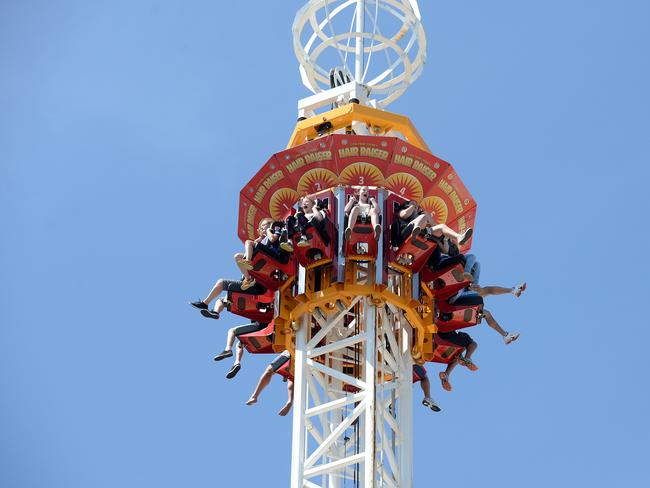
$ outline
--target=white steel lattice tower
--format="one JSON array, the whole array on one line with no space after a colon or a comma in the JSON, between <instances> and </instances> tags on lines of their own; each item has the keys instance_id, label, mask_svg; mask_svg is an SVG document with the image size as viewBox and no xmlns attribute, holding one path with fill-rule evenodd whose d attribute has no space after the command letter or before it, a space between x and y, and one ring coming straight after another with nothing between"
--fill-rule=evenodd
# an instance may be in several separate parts
<instances>
[{"instance_id":1,"label":"white steel lattice tower","mask_svg":"<svg viewBox=\"0 0 650 488\"><path fill-rule=\"evenodd\" d=\"M329 271L300 268L298 292L320 297L318 303L304 303L301 314L294 314L295 346L293 365L295 377L291 481L292 488L315 487L342 488L346 486L388 488L410 488L412 484L412 407L413 327L407 316L418 297L417 274L385 272L382 236L377 259L352 261L339 252L334 281L330 281ZM426 41L416 0L310 0L297 14L293 25L294 45L303 83L315 94L299 102L299 116L313 117L318 109L329 105L342 106L352 101L375 108L383 108L400 96L421 73L425 59ZM338 213L335 217L339 235L338 243L343 242L345 191L338 187L335 191ZM347 133L370 134L363 124L351 124ZM378 195L382 206L387 192L379 188ZM386 292L396 297L395 301L383 299Z\"/></svg>"}]
</instances>

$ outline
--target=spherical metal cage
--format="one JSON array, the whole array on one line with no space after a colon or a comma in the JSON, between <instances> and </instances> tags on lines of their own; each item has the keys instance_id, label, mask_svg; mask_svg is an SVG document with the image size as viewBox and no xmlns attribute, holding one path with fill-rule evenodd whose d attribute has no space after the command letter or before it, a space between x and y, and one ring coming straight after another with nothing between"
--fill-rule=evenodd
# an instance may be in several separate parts
<instances>
[{"instance_id":1,"label":"spherical metal cage","mask_svg":"<svg viewBox=\"0 0 650 488\"><path fill-rule=\"evenodd\" d=\"M416 0L310 0L296 15L293 26L293 37L294 51L299 62L303 84L315 94L331 88L331 69L336 68L350 74L350 78L368 87L370 94L376 99L378 107L384 107L402 95L406 89L421 73L426 57L426 39Z\"/></svg>"}]
</instances>

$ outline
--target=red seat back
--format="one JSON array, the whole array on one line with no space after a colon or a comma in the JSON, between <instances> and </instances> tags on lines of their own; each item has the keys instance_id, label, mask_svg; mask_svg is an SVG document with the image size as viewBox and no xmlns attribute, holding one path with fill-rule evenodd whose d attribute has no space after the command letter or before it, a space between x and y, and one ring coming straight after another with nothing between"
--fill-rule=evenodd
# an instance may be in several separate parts
<instances>
[{"instance_id":1,"label":"red seat back","mask_svg":"<svg viewBox=\"0 0 650 488\"><path fill-rule=\"evenodd\" d=\"M463 279L464 266L459 263L458 264L436 271L431 271L428 267L424 267L421 272L421 281L425 282L433 292L435 297L442 300L449 297L470 285L472 281Z\"/></svg>"},{"instance_id":2,"label":"red seat back","mask_svg":"<svg viewBox=\"0 0 650 488\"><path fill-rule=\"evenodd\" d=\"M255 354L258 353L273 353L273 346L274 322L270 322L265 328L259 331L241 335L237 337L241 343L249 353Z\"/></svg>"},{"instance_id":3,"label":"red seat back","mask_svg":"<svg viewBox=\"0 0 650 488\"><path fill-rule=\"evenodd\" d=\"M274 314L273 306L274 296L274 291L269 291L263 295L252 295L243 293L233 292L228 292L228 300L230 303L228 310L232 313L249 319L253 321L264 323L270 322L273 318Z\"/></svg>"},{"instance_id":4,"label":"red seat back","mask_svg":"<svg viewBox=\"0 0 650 488\"><path fill-rule=\"evenodd\" d=\"M282 263L273 257L263 251L256 251L252 259L253 269L249 271L250 275L266 288L273 291L278 289L285 281L296 274L296 264L294 256L290 255L287 263Z\"/></svg>"},{"instance_id":5,"label":"red seat back","mask_svg":"<svg viewBox=\"0 0 650 488\"><path fill-rule=\"evenodd\" d=\"M389 263L397 268L404 268L409 270L414 273L418 272L422 269L437 246L435 242L423 239L421 234L414 240L410 235L395 252L391 249L389 253Z\"/></svg>"},{"instance_id":6,"label":"red seat back","mask_svg":"<svg viewBox=\"0 0 650 488\"><path fill-rule=\"evenodd\" d=\"M458 345L440 338L437 333L433 335L434 357L429 361L434 362L448 364L455 360L464 351L464 347Z\"/></svg>"},{"instance_id":7,"label":"red seat back","mask_svg":"<svg viewBox=\"0 0 650 488\"><path fill-rule=\"evenodd\" d=\"M337 232L333 222L329 219L329 215L326 211L326 218L324 222L324 229L330 239L329 245L325 245L321 236L315 227L310 226L304 231L309 241L309 247L304 247L298 246L301 235L298 231L292 237L295 256L299 264L305 267L310 267L316 265L324 264L333 260L336 255L336 250Z\"/></svg>"},{"instance_id":8,"label":"red seat back","mask_svg":"<svg viewBox=\"0 0 650 488\"><path fill-rule=\"evenodd\" d=\"M445 301L437 301L437 310L434 319L439 331L444 332L448 332L464 328L473 326L479 323L481 319L481 313L483 309L483 304L471 305L456 305L450 304ZM443 317L451 319L449 320L442 320Z\"/></svg>"}]
</instances>

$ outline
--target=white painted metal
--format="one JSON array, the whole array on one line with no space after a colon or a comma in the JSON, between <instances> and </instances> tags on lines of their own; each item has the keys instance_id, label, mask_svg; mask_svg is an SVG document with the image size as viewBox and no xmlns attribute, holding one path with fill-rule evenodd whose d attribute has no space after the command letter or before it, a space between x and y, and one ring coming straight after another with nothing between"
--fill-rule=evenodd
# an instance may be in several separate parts
<instances>
[{"instance_id":1,"label":"white painted metal","mask_svg":"<svg viewBox=\"0 0 650 488\"><path fill-rule=\"evenodd\" d=\"M293 448L291 478L291 488L314 487L338 488L345 486L372 488L411 488L412 388L411 328L402 311L394 307L375 303L370 296L357 296L349 306L323 317L316 313L305 313L301 320L301 327L296 336L293 432ZM317 324L320 328L317 333L312 327Z\"/></svg>"},{"instance_id":2,"label":"white painted metal","mask_svg":"<svg viewBox=\"0 0 650 488\"><path fill-rule=\"evenodd\" d=\"M327 94L322 99L310 97L298 107L301 116L313 115L313 111L330 103L346 102L351 98L358 98L360 102L383 108L399 97L421 73L426 60L426 39L420 16L417 0L310 0L296 15L292 28L294 51L299 62L303 84L314 94L327 93L333 89L330 85L330 70L337 67L347 73L354 73L354 84L346 84L347 89L338 91L334 100ZM375 99L364 101L370 94Z\"/></svg>"}]
</instances>

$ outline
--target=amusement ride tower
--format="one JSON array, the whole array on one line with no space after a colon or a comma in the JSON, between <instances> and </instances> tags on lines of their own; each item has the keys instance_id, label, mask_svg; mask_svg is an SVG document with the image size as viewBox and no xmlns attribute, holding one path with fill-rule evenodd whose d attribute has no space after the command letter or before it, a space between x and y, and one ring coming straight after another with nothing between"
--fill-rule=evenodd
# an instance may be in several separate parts
<instances>
[{"instance_id":1,"label":"amusement ride tower","mask_svg":"<svg viewBox=\"0 0 650 488\"><path fill-rule=\"evenodd\" d=\"M450 164L432 155L408 117L384 111L421 73L425 59L426 40L416 0L311 0L297 13L293 26L293 41L303 83L314 94L298 102L298 121L286 149L273 155L241 191L238 236L243 240L256 238L259 221L267 217L281 222L296 212L296 203L307 194L327 216L323 224L289 235L295 251L282 259L258 251L253 257L251 275L270 291L265 295L254 297L239 295L229 297L232 312L270 322L266 329L240 338L249 352L290 352L292 361L279 372L294 380L291 488L412 487L412 388L414 363L453 361L463 349L436 338L437 330L453 330L475 324L480 319L480 307L453 308L442 299L467 286L461 265L434 272L425 265L438 244L426 232L401 239L395 223L400 210L411 201L460 234L473 225L477 205ZM378 229L363 215L349 223L345 208L359 187L366 188L381 214ZM461 248L461 253L470 249L471 238Z\"/></svg>"}]
</instances>

